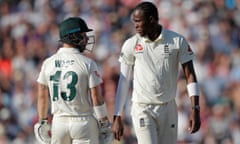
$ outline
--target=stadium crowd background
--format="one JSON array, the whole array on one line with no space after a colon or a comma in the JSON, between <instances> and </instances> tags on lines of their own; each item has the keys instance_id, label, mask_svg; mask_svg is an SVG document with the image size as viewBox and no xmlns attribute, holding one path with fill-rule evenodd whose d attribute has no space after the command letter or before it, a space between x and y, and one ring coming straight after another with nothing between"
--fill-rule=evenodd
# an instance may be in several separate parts
<instances>
[{"instance_id":1,"label":"stadium crowd background","mask_svg":"<svg viewBox=\"0 0 240 144\"><path fill-rule=\"evenodd\" d=\"M134 33L134 28L129 15L132 9L140 0L26 0L0 0L0 144L37 144L33 132L33 125L37 122L36 97L36 81L41 63L44 59L54 53L59 46L58 27L59 22L65 18L71 16L80 16L84 18L90 27L94 29L94 33L96 37L96 42L94 52L86 54L96 60L101 71L104 80L103 89L103 94L106 100L109 111L109 117L112 118L114 100L119 73L119 67L118 58L121 46L124 40ZM174 30L184 35L188 40L193 50L196 54L196 58L194 62L198 80L201 86L201 111L202 127L198 133L191 135L187 132L187 121L190 108L190 102L186 92L186 85L180 68L177 102L179 110L179 130L178 134L179 144L240 144L240 0L152 0L159 8L160 22L165 28ZM125 130L124 137L120 144L137 144L132 127L130 117L127 112L125 116ZM130 101L125 110L129 111Z\"/></svg>"}]
</instances>

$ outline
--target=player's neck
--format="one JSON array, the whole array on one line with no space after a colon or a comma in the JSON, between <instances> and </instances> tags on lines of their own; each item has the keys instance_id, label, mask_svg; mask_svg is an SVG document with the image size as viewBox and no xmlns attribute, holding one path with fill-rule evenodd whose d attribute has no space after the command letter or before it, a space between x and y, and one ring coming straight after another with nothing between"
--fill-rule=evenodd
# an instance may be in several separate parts
<instances>
[{"instance_id":1,"label":"player's neck","mask_svg":"<svg viewBox=\"0 0 240 144\"><path fill-rule=\"evenodd\" d=\"M148 36L151 41L153 41L157 39L161 33L162 29L162 26L158 24L159 25L155 25L155 27L151 30L154 30L150 32Z\"/></svg>"},{"instance_id":2,"label":"player's neck","mask_svg":"<svg viewBox=\"0 0 240 144\"><path fill-rule=\"evenodd\" d=\"M64 48L73 48L73 46L69 44L65 43L63 45Z\"/></svg>"}]
</instances>

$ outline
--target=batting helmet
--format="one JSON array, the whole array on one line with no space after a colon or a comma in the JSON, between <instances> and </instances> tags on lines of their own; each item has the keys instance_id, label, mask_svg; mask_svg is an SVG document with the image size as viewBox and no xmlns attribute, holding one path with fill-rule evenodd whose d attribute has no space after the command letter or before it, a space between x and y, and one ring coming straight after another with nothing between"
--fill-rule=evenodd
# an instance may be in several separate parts
<instances>
[{"instance_id":1,"label":"batting helmet","mask_svg":"<svg viewBox=\"0 0 240 144\"><path fill-rule=\"evenodd\" d=\"M60 39L60 41L66 43L71 44L81 49L79 50L82 51L83 51L85 46L83 44L83 35L82 37L81 33L86 32L94 31L91 29L90 30L84 20L78 17L71 17L64 20L64 21L60 23L59 33Z\"/></svg>"}]
</instances>

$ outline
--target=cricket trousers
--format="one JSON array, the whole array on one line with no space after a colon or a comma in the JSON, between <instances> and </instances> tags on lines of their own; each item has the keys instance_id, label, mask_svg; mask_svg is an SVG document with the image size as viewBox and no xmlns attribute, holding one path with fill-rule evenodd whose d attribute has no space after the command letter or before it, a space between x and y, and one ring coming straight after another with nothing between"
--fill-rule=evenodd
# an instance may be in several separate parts
<instances>
[{"instance_id":1,"label":"cricket trousers","mask_svg":"<svg viewBox=\"0 0 240 144\"><path fill-rule=\"evenodd\" d=\"M144 104L133 102L131 110L133 125L136 135L138 142L138 144L176 144L177 140L177 133L178 121L177 106L175 100L162 104Z\"/></svg>"},{"instance_id":2,"label":"cricket trousers","mask_svg":"<svg viewBox=\"0 0 240 144\"><path fill-rule=\"evenodd\" d=\"M52 132L51 144L98 144L99 142L99 131L97 121L94 116L90 115L86 116L80 116L76 117L68 116L55 116L53 117L51 134Z\"/></svg>"}]
</instances>

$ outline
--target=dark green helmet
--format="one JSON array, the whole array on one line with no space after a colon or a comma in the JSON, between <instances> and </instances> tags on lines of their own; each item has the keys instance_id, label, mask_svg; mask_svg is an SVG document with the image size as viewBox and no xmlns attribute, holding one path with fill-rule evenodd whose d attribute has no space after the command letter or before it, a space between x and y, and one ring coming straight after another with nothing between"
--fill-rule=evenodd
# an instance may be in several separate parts
<instances>
[{"instance_id":1,"label":"dark green helmet","mask_svg":"<svg viewBox=\"0 0 240 144\"><path fill-rule=\"evenodd\" d=\"M84 43L84 38L81 34L81 33L93 31L91 28L90 30L84 20L78 17L71 17L64 20L64 21L60 23L59 33L60 37L60 41L65 43L73 45L73 46L78 48L81 52L85 50L86 45Z\"/></svg>"},{"instance_id":2,"label":"dark green helmet","mask_svg":"<svg viewBox=\"0 0 240 144\"><path fill-rule=\"evenodd\" d=\"M60 24L60 39L62 40L65 36L70 34L73 33L80 32L80 33L84 32L88 32L93 30L91 28L90 30L84 20L78 17L71 17L65 20L61 23Z\"/></svg>"}]
</instances>

